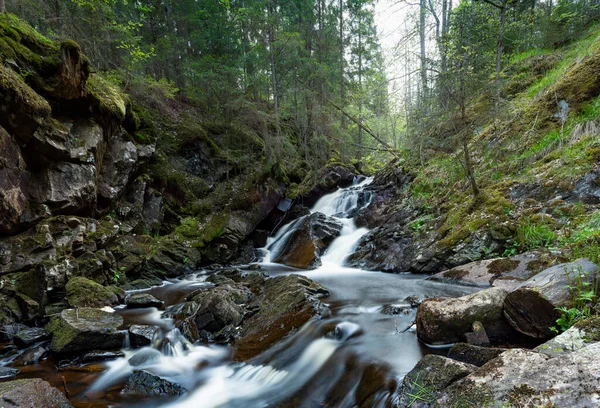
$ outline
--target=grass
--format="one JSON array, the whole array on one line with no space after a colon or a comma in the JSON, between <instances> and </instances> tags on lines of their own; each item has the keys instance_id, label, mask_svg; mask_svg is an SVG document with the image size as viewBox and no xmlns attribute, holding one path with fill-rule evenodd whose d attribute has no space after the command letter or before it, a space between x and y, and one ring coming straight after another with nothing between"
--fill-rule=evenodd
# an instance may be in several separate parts
<instances>
[{"instance_id":1,"label":"grass","mask_svg":"<svg viewBox=\"0 0 600 408\"><path fill-rule=\"evenodd\" d=\"M510 60L510 64L517 64L523 61L535 56L539 56L549 54L552 50L535 48L513 55Z\"/></svg>"}]
</instances>

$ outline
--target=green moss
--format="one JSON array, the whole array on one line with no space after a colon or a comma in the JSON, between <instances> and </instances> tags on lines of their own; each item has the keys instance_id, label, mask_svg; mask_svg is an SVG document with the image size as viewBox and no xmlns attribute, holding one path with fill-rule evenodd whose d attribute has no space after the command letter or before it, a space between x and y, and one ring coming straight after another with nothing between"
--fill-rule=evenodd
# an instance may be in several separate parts
<instances>
[{"instance_id":1,"label":"green moss","mask_svg":"<svg viewBox=\"0 0 600 408\"><path fill-rule=\"evenodd\" d=\"M573 326L585 332L584 339L587 342L600 342L600 317L593 316L595 317L591 317L577 321Z\"/></svg>"},{"instance_id":2,"label":"green moss","mask_svg":"<svg viewBox=\"0 0 600 408\"><path fill-rule=\"evenodd\" d=\"M488 272L495 275L499 275L503 273L511 271L515 269L520 265L520 261L516 260L512 260L507 258L503 259L498 259L491 262L488 266Z\"/></svg>"},{"instance_id":3,"label":"green moss","mask_svg":"<svg viewBox=\"0 0 600 408\"><path fill-rule=\"evenodd\" d=\"M112 84L109 80L98 74L94 74L88 79L87 86L89 93L96 99L102 113L121 121L125 119L127 112L128 97L119 90L116 85Z\"/></svg>"},{"instance_id":4,"label":"green moss","mask_svg":"<svg viewBox=\"0 0 600 408\"><path fill-rule=\"evenodd\" d=\"M5 98L12 103L16 102L20 104L21 109L25 109L28 113L34 117L44 118L49 116L51 112L51 108L48 102L33 90L19 75L9 68L7 68L0 64L0 101L5 100Z\"/></svg>"},{"instance_id":5,"label":"green moss","mask_svg":"<svg viewBox=\"0 0 600 408\"><path fill-rule=\"evenodd\" d=\"M66 286L67 294L67 299L71 307L98 307L109 306L115 302L117 298L115 294L112 290L84 277L74 277L68 281Z\"/></svg>"},{"instance_id":6,"label":"green moss","mask_svg":"<svg viewBox=\"0 0 600 408\"><path fill-rule=\"evenodd\" d=\"M468 275L470 273L467 271L458 269L454 269L444 273L443 276L446 278L458 280Z\"/></svg>"}]
</instances>

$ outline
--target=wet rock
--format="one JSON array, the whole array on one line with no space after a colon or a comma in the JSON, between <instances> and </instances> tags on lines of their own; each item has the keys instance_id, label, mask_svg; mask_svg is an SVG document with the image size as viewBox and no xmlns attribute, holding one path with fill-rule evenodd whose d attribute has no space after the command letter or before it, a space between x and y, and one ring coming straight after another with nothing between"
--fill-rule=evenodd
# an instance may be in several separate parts
<instances>
[{"instance_id":1,"label":"wet rock","mask_svg":"<svg viewBox=\"0 0 600 408\"><path fill-rule=\"evenodd\" d=\"M68 281L66 286L67 294L67 299L71 307L91 307L100 308L113 305L118 304L118 297L113 291L93 281L83 277L74 277Z\"/></svg>"},{"instance_id":2,"label":"wet rock","mask_svg":"<svg viewBox=\"0 0 600 408\"><path fill-rule=\"evenodd\" d=\"M21 366L36 364L40 362L47 354L47 350L45 346L40 345L34 346L26 350L20 355L15 359L15 364Z\"/></svg>"},{"instance_id":3,"label":"wet rock","mask_svg":"<svg viewBox=\"0 0 600 408\"><path fill-rule=\"evenodd\" d=\"M156 326L146 325L133 325L128 328L129 333L130 341L132 347L137 348L147 346L152 344L156 337L160 329Z\"/></svg>"},{"instance_id":4,"label":"wet rock","mask_svg":"<svg viewBox=\"0 0 600 408\"><path fill-rule=\"evenodd\" d=\"M569 308L573 300L572 292L569 286L577 273L581 280L590 284L595 281L598 270L598 266L585 259L581 259L571 263L557 265L547 269L519 285L517 289L509 294L504 302L504 313L508 321L516 330L530 337L541 339L550 339L554 334L550 328L555 325L560 315L557 308L565 306Z\"/></svg>"},{"instance_id":5,"label":"wet rock","mask_svg":"<svg viewBox=\"0 0 600 408\"><path fill-rule=\"evenodd\" d=\"M575 199L583 202L587 204L596 204L600 203L600 185L599 181L600 175L600 170L594 170L584 175L580 180L579 179L576 183L574 190L573 189L571 199Z\"/></svg>"},{"instance_id":6,"label":"wet rock","mask_svg":"<svg viewBox=\"0 0 600 408\"><path fill-rule=\"evenodd\" d=\"M297 229L290 235L282 249L277 253L273 255L272 261L294 267L305 269L314 269L321 265L320 257L324 253L328 246L335 238L339 236L343 226L339 221L320 213L314 213L309 216L299 221Z\"/></svg>"},{"instance_id":7,"label":"wet rock","mask_svg":"<svg viewBox=\"0 0 600 408\"><path fill-rule=\"evenodd\" d=\"M552 358L540 353L519 349L511 349L501 354L495 359L444 390L443 395L433 406L437 407L462 406L549 406L560 408L593 407L598 403L597 379L600 375L600 362L596 357L600 351L600 343L595 343L574 352Z\"/></svg>"},{"instance_id":8,"label":"wet rock","mask_svg":"<svg viewBox=\"0 0 600 408\"><path fill-rule=\"evenodd\" d=\"M450 270L438 273L429 278L431 280L486 288L491 286L504 288L510 291L514 289L521 283L537 273L538 272L535 268L540 261L541 254L536 252L527 253L507 258L498 258L487 260L473 262L450 269Z\"/></svg>"},{"instance_id":9,"label":"wet rock","mask_svg":"<svg viewBox=\"0 0 600 408\"><path fill-rule=\"evenodd\" d=\"M419 306L421 304L427 299L428 299L428 296L420 295L413 295L406 297L404 300L409 303L410 306L414 308Z\"/></svg>"},{"instance_id":10,"label":"wet rock","mask_svg":"<svg viewBox=\"0 0 600 408\"><path fill-rule=\"evenodd\" d=\"M402 306L386 305L384 305L381 310L382 315L383 314L390 315L394 315L407 314L408 312L407 308Z\"/></svg>"},{"instance_id":11,"label":"wet rock","mask_svg":"<svg viewBox=\"0 0 600 408\"><path fill-rule=\"evenodd\" d=\"M51 346L51 350L56 353L62 354L73 353L79 353L96 350L111 350L118 349L122 346L124 338L124 333L117 330L123 324L123 317L118 315L98 309L88 308L80 308L78 309L68 309L61 312L60 316L53 318L46 328L52 335Z\"/></svg>"},{"instance_id":12,"label":"wet rock","mask_svg":"<svg viewBox=\"0 0 600 408\"><path fill-rule=\"evenodd\" d=\"M50 408L72 408L72 406L66 397L57 389L53 387L47 382L41 379L36 378L34 379L24 379L11 381L0 383L0 400L3 408L35 408L39 407Z\"/></svg>"},{"instance_id":13,"label":"wet rock","mask_svg":"<svg viewBox=\"0 0 600 408\"><path fill-rule=\"evenodd\" d=\"M472 324L472 332L465 333L465 338L469 344L477 346L486 347L490 345L490 341L488 337L485 329L482 323L477 321Z\"/></svg>"},{"instance_id":14,"label":"wet rock","mask_svg":"<svg viewBox=\"0 0 600 408\"><path fill-rule=\"evenodd\" d=\"M304 205L308 207L312 206L319 198L326 194L334 191L339 187L345 187L350 186L353 182L357 173L356 169L346 165L340 164L330 164L318 170L316 175L307 177L299 187L301 197Z\"/></svg>"},{"instance_id":15,"label":"wet rock","mask_svg":"<svg viewBox=\"0 0 600 408\"><path fill-rule=\"evenodd\" d=\"M240 338L235 341L236 358L242 360L250 358L265 350L287 335L299 329L309 320L319 314L321 305L318 299L330 293L324 287L306 277L299 275L289 275L267 279L260 293L256 293L249 304L248 308L259 311L244 319Z\"/></svg>"},{"instance_id":16,"label":"wet rock","mask_svg":"<svg viewBox=\"0 0 600 408\"><path fill-rule=\"evenodd\" d=\"M43 328L33 327L25 327L18 330L14 335L13 342L18 346L22 348L28 347L40 341L44 340L49 336Z\"/></svg>"},{"instance_id":17,"label":"wet rock","mask_svg":"<svg viewBox=\"0 0 600 408\"><path fill-rule=\"evenodd\" d=\"M0 365L0 380L4 380L13 378L17 376L20 372L20 370L12 368L6 367L1 367Z\"/></svg>"},{"instance_id":18,"label":"wet rock","mask_svg":"<svg viewBox=\"0 0 600 408\"><path fill-rule=\"evenodd\" d=\"M90 363L94 362L101 361L111 360L124 357L126 355L122 352L118 351L117 352L113 351L93 351L83 355L79 361L83 363Z\"/></svg>"},{"instance_id":19,"label":"wet rock","mask_svg":"<svg viewBox=\"0 0 600 408\"><path fill-rule=\"evenodd\" d=\"M141 396L150 396L154 397L163 396L169 396L174 397L179 396L185 393L185 390L179 385L160 378L146 371L138 371L129 377L129 378L121 394Z\"/></svg>"},{"instance_id":20,"label":"wet rock","mask_svg":"<svg viewBox=\"0 0 600 408\"><path fill-rule=\"evenodd\" d=\"M447 357L459 361L479 367L480 367L492 360L508 349L503 348L481 347L474 345L463 343L456 343L449 351Z\"/></svg>"},{"instance_id":21,"label":"wet rock","mask_svg":"<svg viewBox=\"0 0 600 408\"><path fill-rule=\"evenodd\" d=\"M430 407L428 406L444 388L474 372L477 368L475 366L437 355L427 355L420 360L415 367L404 377L399 395L399 405L404 406L418 408Z\"/></svg>"},{"instance_id":22,"label":"wet rock","mask_svg":"<svg viewBox=\"0 0 600 408\"><path fill-rule=\"evenodd\" d=\"M426 300L419 306L416 317L417 333L420 340L428 344L436 345L460 342L464 337L465 333L469 332L473 323L480 320L492 341L508 338L514 332L504 318L503 311L504 300L508 294L506 290L499 288L491 288L469 295L454 299L440 298Z\"/></svg>"},{"instance_id":23,"label":"wet rock","mask_svg":"<svg viewBox=\"0 0 600 408\"><path fill-rule=\"evenodd\" d=\"M210 290L202 292L193 297L192 301L197 304L197 310L195 313L194 321L197 328L200 332L204 331L211 334L211 340L225 341L229 341L235 333L235 328L239 326L244 316L246 310L245 306L253 296L251 291L242 284L224 284Z\"/></svg>"},{"instance_id":24,"label":"wet rock","mask_svg":"<svg viewBox=\"0 0 600 408\"><path fill-rule=\"evenodd\" d=\"M127 308L147 308L152 307L161 308L164 304L164 302L147 293L143 293L139 294L135 294L130 296L127 300Z\"/></svg>"},{"instance_id":25,"label":"wet rock","mask_svg":"<svg viewBox=\"0 0 600 408\"><path fill-rule=\"evenodd\" d=\"M104 203L109 203L115 199L120 195L127 184L138 160L138 148L130 141L126 140L124 134L117 134L112 137L108 143L107 149L104 156L102 168L99 175L98 186L98 192Z\"/></svg>"},{"instance_id":26,"label":"wet rock","mask_svg":"<svg viewBox=\"0 0 600 408\"><path fill-rule=\"evenodd\" d=\"M129 365L133 367L137 367L151 363L159 360L163 356L158 350L150 348L145 348L138 352L128 360Z\"/></svg>"}]
</instances>

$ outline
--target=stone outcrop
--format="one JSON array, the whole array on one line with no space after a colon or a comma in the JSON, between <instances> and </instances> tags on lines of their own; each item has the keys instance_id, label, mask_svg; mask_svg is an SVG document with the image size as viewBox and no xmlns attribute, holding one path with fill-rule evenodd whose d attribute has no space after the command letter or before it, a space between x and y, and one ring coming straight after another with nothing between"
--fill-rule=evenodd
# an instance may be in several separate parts
<instances>
[{"instance_id":1,"label":"stone outcrop","mask_svg":"<svg viewBox=\"0 0 600 408\"><path fill-rule=\"evenodd\" d=\"M63 393L42 379L35 378L33 379L22 379L0 383L0 400L3 408L8 408L42 407L49 408L71 408L73 407Z\"/></svg>"}]
</instances>

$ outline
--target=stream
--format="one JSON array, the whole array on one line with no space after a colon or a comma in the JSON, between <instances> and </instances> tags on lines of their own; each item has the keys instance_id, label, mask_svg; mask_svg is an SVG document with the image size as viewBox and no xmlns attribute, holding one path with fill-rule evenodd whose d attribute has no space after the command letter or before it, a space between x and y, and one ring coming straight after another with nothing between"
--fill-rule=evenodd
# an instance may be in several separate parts
<instances>
[{"instance_id":1,"label":"stream","mask_svg":"<svg viewBox=\"0 0 600 408\"><path fill-rule=\"evenodd\" d=\"M124 356L110 361L81 364L64 364L51 358L34 365L22 367L18 378L42 377L61 390L64 382L69 390L72 403L77 407L273 407L355 406L355 401L372 383L384 381L388 386L378 391L370 406L389 406L404 375L411 370L423 355L445 351L430 348L419 342L412 326L416 311L410 300L442 296L455 297L474 292L471 288L427 281L424 276L365 271L344 267L344 260L352 253L361 237L369 231L365 228L357 228L352 217L358 208L369 204L370 198L365 188L372 180L367 179L346 189L340 189L321 198L311 211L334 217L343 224L342 233L331 244L322 258L322 267L312 271L298 270L270 262L274 254L283 249L288 238L299 223L300 219L281 227L264 248L261 270L272 276L284 274L302 274L324 285L332 293L321 301L328 307L321 318L311 320L299 330L250 361L235 362L230 347L190 343L174 327L174 323L155 308L137 309L116 308L116 312L124 317L124 329L133 324L156 324L160 330L152 348L130 349L126 343L123 349ZM140 368L180 385L190 391L179 398L142 400L121 395L120 391L130 375ZM206 281L209 271L200 271L145 291L164 301L167 306L182 303L188 294L202 287L210 287ZM9 347L0 351L0 365L9 365L19 354Z\"/></svg>"}]
</instances>

